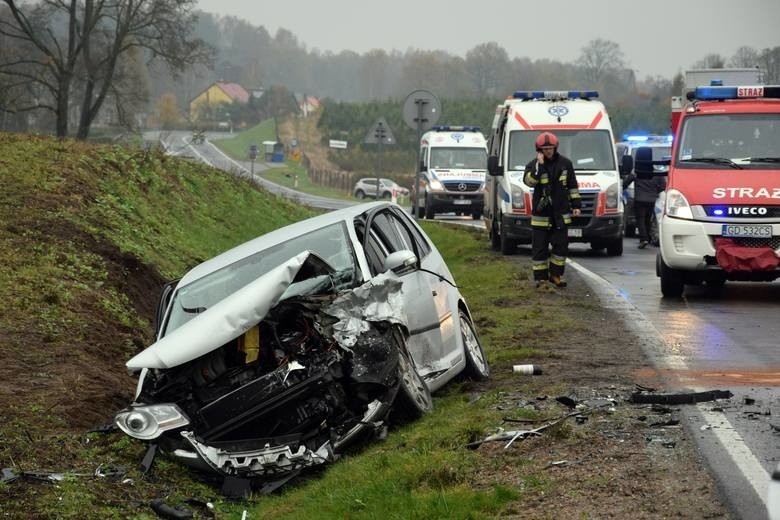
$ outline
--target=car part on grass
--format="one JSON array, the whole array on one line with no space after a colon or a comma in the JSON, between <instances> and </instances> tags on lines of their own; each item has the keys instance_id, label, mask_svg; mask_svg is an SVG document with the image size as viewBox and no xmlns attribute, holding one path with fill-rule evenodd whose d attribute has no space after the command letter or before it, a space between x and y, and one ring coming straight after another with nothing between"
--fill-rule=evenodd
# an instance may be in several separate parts
<instances>
[{"instance_id":1,"label":"car part on grass","mask_svg":"<svg viewBox=\"0 0 780 520\"><path fill-rule=\"evenodd\" d=\"M540 366L531 364L522 364L520 365L513 365L513 373L525 375L542 375L542 369Z\"/></svg>"},{"instance_id":2,"label":"car part on grass","mask_svg":"<svg viewBox=\"0 0 780 520\"><path fill-rule=\"evenodd\" d=\"M143 477L150 471L157 453L158 447L156 443L151 443L148 447L142 460L139 464L138 468Z\"/></svg>"},{"instance_id":3,"label":"car part on grass","mask_svg":"<svg viewBox=\"0 0 780 520\"><path fill-rule=\"evenodd\" d=\"M727 399L734 396L730 391L718 390L710 390L712 391L678 393L672 394L632 393L629 400L631 403L640 404L665 404L670 405L689 404L693 404L712 401L720 399Z\"/></svg>"},{"instance_id":4,"label":"car part on grass","mask_svg":"<svg viewBox=\"0 0 780 520\"><path fill-rule=\"evenodd\" d=\"M151 501L150 506L155 513L161 518L176 520L185 520L192 519L194 515L193 511L183 506L171 506L165 503L164 499L158 499Z\"/></svg>"},{"instance_id":5,"label":"car part on grass","mask_svg":"<svg viewBox=\"0 0 780 520\"><path fill-rule=\"evenodd\" d=\"M560 417L544 425L534 429L528 430L522 430L500 431L496 434L490 435L481 440L472 442L465 446L470 449L476 449L486 442L497 442L508 441L504 448L507 449L518 439L524 439L531 436L540 436L542 432L560 423L569 417L580 414L580 412L573 412Z\"/></svg>"}]
</instances>

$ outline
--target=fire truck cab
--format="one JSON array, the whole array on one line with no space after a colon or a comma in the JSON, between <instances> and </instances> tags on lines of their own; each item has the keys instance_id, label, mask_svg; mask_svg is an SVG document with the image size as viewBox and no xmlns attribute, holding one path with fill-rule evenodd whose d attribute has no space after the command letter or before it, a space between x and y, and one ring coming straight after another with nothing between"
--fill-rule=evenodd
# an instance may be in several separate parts
<instances>
[{"instance_id":1,"label":"fire truck cab","mask_svg":"<svg viewBox=\"0 0 780 520\"><path fill-rule=\"evenodd\" d=\"M780 86L722 86L713 81L714 85L699 87L689 94L676 131L664 202L659 223L660 252L656 259L663 297L680 297L686 284L705 284L720 286L727 280L770 281L780 277L780 155ZM642 168L638 155L636 169Z\"/></svg>"},{"instance_id":2,"label":"fire truck cab","mask_svg":"<svg viewBox=\"0 0 780 520\"><path fill-rule=\"evenodd\" d=\"M594 91L540 91L536 92L517 92L497 108L492 131L489 138L488 179L486 184L484 220L491 239L491 246L505 254L511 254L518 244L531 244L531 205L533 189L523 182L525 166L536 157L534 142L540 132L551 131L558 137L560 153L572 161L582 197L582 215L574 218L567 230L570 242L587 242L595 249L606 248L609 255L621 255L623 251L623 202L612 128L604 105L596 100L598 93ZM629 155L625 166L630 171L632 164Z\"/></svg>"}]
</instances>

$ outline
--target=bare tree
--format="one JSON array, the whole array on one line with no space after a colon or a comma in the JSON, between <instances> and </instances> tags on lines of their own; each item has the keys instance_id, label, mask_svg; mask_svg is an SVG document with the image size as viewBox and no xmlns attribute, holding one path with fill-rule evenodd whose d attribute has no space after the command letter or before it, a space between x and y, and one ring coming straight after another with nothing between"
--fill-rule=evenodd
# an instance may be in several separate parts
<instances>
[{"instance_id":1,"label":"bare tree","mask_svg":"<svg viewBox=\"0 0 780 520\"><path fill-rule=\"evenodd\" d=\"M602 84L609 75L614 74L626 68L622 50L617 43L599 38L590 41L586 46L582 48L580 56L577 62L584 74L586 80L590 82L593 86Z\"/></svg>"},{"instance_id":2,"label":"bare tree","mask_svg":"<svg viewBox=\"0 0 780 520\"><path fill-rule=\"evenodd\" d=\"M748 68L757 67L759 62L759 52L754 48L747 46L743 46L738 48L727 64L732 67L743 68Z\"/></svg>"},{"instance_id":3,"label":"bare tree","mask_svg":"<svg viewBox=\"0 0 780 520\"><path fill-rule=\"evenodd\" d=\"M509 58L505 49L495 42L489 42L478 45L467 52L465 62L466 69L471 77L476 92L481 95L495 95L498 91L498 87L506 83L509 73Z\"/></svg>"},{"instance_id":4,"label":"bare tree","mask_svg":"<svg viewBox=\"0 0 780 520\"><path fill-rule=\"evenodd\" d=\"M719 69L725 67L726 59L722 55L715 53L710 53L705 56L701 59L694 63L692 67L695 69Z\"/></svg>"},{"instance_id":5,"label":"bare tree","mask_svg":"<svg viewBox=\"0 0 780 520\"><path fill-rule=\"evenodd\" d=\"M10 14L9 18L0 17L0 34L19 42L31 50L31 54L0 57L0 73L43 89L51 103L37 98L27 109L46 108L56 115L56 134L60 137L68 136L68 117L73 95L74 82L78 82L80 93L80 113L76 137L85 140L98 113L110 94L121 106L122 95L137 95L138 90L119 87L121 82L127 83L122 59L141 49L152 59L162 59L175 73L194 63L209 60L211 50L203 41L189 38L196 19L192 12L197 0L41 0L31 3L18 0L2 0Z\"/></svg>"}]
</instances>

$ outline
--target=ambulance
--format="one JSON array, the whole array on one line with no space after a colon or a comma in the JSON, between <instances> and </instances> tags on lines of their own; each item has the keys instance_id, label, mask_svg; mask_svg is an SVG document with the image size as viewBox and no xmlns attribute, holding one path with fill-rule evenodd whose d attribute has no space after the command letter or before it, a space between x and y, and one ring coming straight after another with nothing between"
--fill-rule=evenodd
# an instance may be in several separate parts
<instances>
[{"instance_id":1,"label":"ambulance","mask_svg":"<svg viewBox=\"0 0 780 520\"><path fill-rule=\"evenodd\" d=\"M413 201L418 201L417 216L432 219L439 213L451 213L471 215L474 220L478 220L482 217L484 198L483 194L486 174L487 153L486 140L479 127L473 126L434 126L431 130L422 135L420 143L421 197L413 196Z\"/></svg>"},{"instance_id":2,"label":"ambulance","mask_svg":"<svg viewBox=\"0 0 780 520\"><path fill-rule=\"evenodd\" d=\"M588 242L594 250L606 248L608 255L622 255L623 248L624 211L620 178L612 128L605 106L596 99L599 94L595 91L542 91L528 92L518 91L497 108L489 140L488 179L486 184L484 219L493 248L505 254L512 254L518 244L531 244L531 213L532 189L523 182L525 165L536 157L534 142L540 132L550 131L560 139L559 152L570 159L574 166L582 201L582 215L573 218L567 232L570 242ZM624 168L632 169L631 156L626 156Z\"/></svg>"},{"instance_id":3,"label":"ambulance","mask_svg":"<svg viewBox=\"0 0 780 520\"><path fill-rule=\"evenodd\" d=\"M726 280L770 281L780 277L780 152L780 86L747 85L726 87L714 81L714 85L698 87L687 96L688 100L682 112L672 151L664 202L659 223L660 252L656 258L663 297L680 297L686 286L704 283L720 288ZM636 169L640 167L638 150Z\"/></svg>"}]
</instances>

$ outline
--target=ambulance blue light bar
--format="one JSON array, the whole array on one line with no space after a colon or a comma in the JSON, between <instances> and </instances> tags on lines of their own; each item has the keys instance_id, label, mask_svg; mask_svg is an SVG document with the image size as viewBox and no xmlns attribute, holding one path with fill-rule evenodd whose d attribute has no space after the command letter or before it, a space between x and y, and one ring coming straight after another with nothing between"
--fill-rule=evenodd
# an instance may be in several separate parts
<instances>
[{"instance_id":1,"label":"ambulance blue light bar","mask_svg":"<svg viewBox=\"0 0 780 520\"><path fill-rule=\"evenodd\" d=\"M672 135L656 135L652 134L648 135L638 134L636 135L624 135L624 141L633 142L666 142L670 143L674 140Z\"/></svg>"},{"instance_id":2,"label":"ambulance blue light bar","mask_svg":"<svg viewBox=\"0 0 780 520\"><path fill-rule=\"evenodd\" d=\"M710 100L753 99L762 98L780 98L780 86L762 86L707 86L697 87L693 92L689 92L687 96L689 100L699 100L703 101Z\"/></svg>"},{"instance_id":3,"label":"ambulance blue light bar","mask_svg":"<svg viewBox=\"0 0 780 520\"><path fill-rule=\"evenodd\" d=\"M480 132L480 126L459 126L441 125L437 125L430 128L434 131L453 131L476 132Z\"/></svg>"},{"instance_id":4,"label":"ambulance blue light bar","mask_svg":"<svg viewBox=\"0 0 780 520\"><path fill-rule=\"evenodd\" d=\"M536 99L589 99L599 97L598 92L596 91L515 91L512 97L515 99L527 100Z\"/></svg>"}]
</instances>

